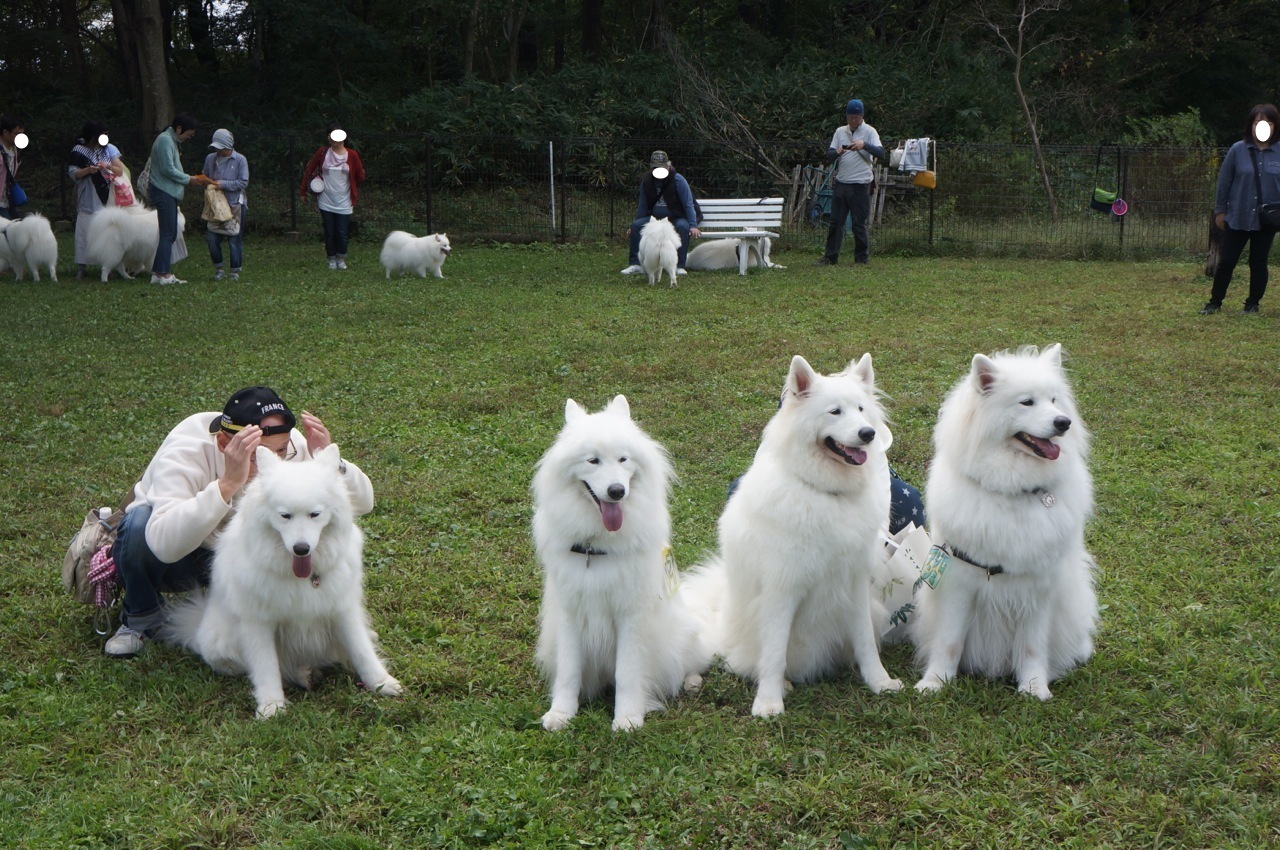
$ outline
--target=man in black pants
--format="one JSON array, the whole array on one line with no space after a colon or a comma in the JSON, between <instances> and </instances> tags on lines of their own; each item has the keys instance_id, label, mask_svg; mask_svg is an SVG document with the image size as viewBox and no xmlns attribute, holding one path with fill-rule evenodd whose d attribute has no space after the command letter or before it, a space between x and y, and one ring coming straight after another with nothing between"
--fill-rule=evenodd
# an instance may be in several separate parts
<instances>
[{"instance_id":1,"label":"man in black pants","mask_svg":"<svg viewBox=\"0 0 1280 850\"><path fill-rule=\"evenodd\" d=\"M870 188L873 182L873 158L883 159L885 154L877 131L864 121L864 103L858 99L852 99L846 105L846 125L836 129L827 152L827 160L833 164L834 171L831 217L824 255L814 265L837 265L843 238L846 217L852 214L852 230L855 241L855 263L867 264L869 253L867 223L870 211Z\"/></svg>"}]
</instances>

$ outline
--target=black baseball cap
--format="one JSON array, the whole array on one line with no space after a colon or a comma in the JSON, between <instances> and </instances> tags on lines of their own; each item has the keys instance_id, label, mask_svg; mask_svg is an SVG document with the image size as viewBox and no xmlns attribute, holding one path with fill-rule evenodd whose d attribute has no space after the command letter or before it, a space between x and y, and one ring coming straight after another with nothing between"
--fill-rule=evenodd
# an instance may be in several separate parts
<instances>
[{"instance_id":1,"label":"black baseball cap","mask_svg":"<svg viewBox=\"0 0 1280 850\"><path fill-rule=\"evenodd\" d=\"M262 386L255 386L242 389L235 393L227 403L221 415L210 422L209 433L223 431L233 435L249 425L259 425L263 418L272 415L282 415L285 420L285 424L261 427L264 436L291 432L296 425L296 418L283 401L272 389Z\"/></svg>"}]
</instances>

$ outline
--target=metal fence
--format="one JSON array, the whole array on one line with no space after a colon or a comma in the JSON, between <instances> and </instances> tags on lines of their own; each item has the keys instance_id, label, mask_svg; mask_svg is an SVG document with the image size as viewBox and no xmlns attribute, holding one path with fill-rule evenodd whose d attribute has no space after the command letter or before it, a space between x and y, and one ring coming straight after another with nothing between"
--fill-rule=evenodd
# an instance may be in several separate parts
<instances>
[{"instance_id":1,"label":"metal fence","mask_svg":"<svg viewBox=\"0 0 1280 850\"><path fill-rule=\"evenodd\" d=\"M826 165L821 144L771 143L749 156L699 141L660 139L469 137L434 134L353 134L351 145L360 152L370 179L362 188L352 228L356 241L379 241L390 229L448 233L454 241L530 242L621 241L634 213L637 187L651 150L665 149L700 198L783 196L787 209L780 247L817 248L827 227L814 201ZM1056 212L1051 207L1030 146L941 143L936 146L936 188L928 191L889 171L881 181L883 206L872 227L873 250L880 253L1102 258L1191 257L1207 250L1209 216L1222 149L1056 146L1044 148ZM290 233L319 238L319 217L298 191L302 168L319 141L299 134L238 132L237 149L249 159L252 177L247 232ZM69 222L74 212L74 196L64 168L66 154L45 143L26 151L19 178L32 199L29 208ZM1123 217L1090 210L1089 201L1095 186L1115 192L1129 207ZM150 141L126 136L117 142L134 173L141 170ZM182 149L188 172L198 171L208 148L193 142ZM189 191L183 206L189 222L199 221L200 195Z\"/></svg>"}]
</instances>

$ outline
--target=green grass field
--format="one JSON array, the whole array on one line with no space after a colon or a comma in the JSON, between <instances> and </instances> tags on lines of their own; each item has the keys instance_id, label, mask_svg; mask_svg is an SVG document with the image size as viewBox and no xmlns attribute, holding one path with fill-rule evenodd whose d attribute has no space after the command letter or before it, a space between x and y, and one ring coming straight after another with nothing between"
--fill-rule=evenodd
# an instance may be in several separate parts
<instances>
[{"instance_id":1,"label":"green grass field","mask_svg":"<svg viewBox=\"0 0 1280 850\"><path fill-rule=\"evenodd\" d=\"M871 267L811 268L817 252L776 251L787 271L689 274L675 291L621 276L624 248L456 246L442 280L383 279L374 242L354 245L351 272L327 272L320 244L249 238L243 283L211 283L200 239L178 271L188 286L79 283L40 284L0 281L0 742L0 846L17 848L848 847L1254 847L1280 844L1280 546L1280 441L1267 423L1280 420L1276 296L1253 318L1237 314L1246 284L1239 274L1223 315L1198 317L1209 286L1192 263L1130 264L874 257ZM562 734L542 731L545 691L532 663L541 581L529 534L532 467L559 430L566 396L595 409L624 392L638 421L670 450L680 477L671 502L675 558L686 568L715 545L715 524L729 481L748 466L794 353L827 372L870 350L895 424L891 461L906 479L924 486L938 404L975 352L1061 341L1093 439L1097 513L1088 533L1103 608L1095 658L1060 683L1047 704L1019 696L1011 683L962 679L940 695L871 694L854 674L795 690L780 719L751 718L752 687L716 666L699 695L682 697L633 735L610 733L610 705L590 703ZM129 662L105 659L85 609L63 594L58 577L64 548L88 507L115 502L141 472L167 430L189 412L218 409L234 388L272 384L292 406L319 413L344 451L372 476L379 506L364 519L368 608L405 698L377 699L337 672L270 722L255 722L248 681L217 677L199 659L157 644ZM885 651L886 668L912 685L918 677L908 646Z\"/></svg>"}]
</instances>

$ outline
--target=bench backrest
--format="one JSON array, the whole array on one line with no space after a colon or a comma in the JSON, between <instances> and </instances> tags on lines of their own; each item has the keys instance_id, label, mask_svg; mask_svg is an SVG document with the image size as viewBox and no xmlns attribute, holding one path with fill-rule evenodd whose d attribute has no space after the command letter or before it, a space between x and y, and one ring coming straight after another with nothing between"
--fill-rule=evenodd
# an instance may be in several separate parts
<instances>
[{"instance_id":1,"label":"bench backrest","mask_svg":"<svg viewBox=\"0 0 1280 850\"><path fill-rule=\"evenodd\" d=\"M699 230L762 230L782 227L783 197L773 198L718 199L698 199L702 212L702 220L699 224Z\"/></svg>"}]
</instances>

